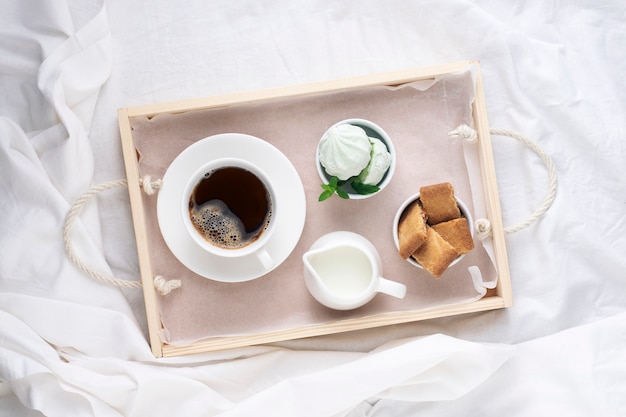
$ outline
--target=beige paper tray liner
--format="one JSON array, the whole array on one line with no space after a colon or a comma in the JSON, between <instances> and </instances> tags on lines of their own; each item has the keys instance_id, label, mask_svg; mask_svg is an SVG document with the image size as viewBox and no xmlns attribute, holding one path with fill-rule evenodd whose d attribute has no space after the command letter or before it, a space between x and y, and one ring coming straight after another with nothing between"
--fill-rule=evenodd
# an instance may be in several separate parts
<instances>
[{"instance_id":1,"label":"beige paper tray liner","mask_svg":"<svg viewBox=\"0 0 626 417\"><path fill-rule=\"evenodd\" d=\"M160 234L156 213L156 196L143 196L151 258L155 275L182 280L182 287L159 299L164 342L183 345L209 337L249 334L287 329L397 311L415 311L476 300L485 294L473 284L467 266L478 265L485 281L495 281L496 272L481 244L438 280L403 260L397 254L392 237L392 222L397 209L407 197L419 191L420 186L447 181L453 183L457 195L473 210L472 192L482 195L481 182L469 180L461 141L448 138L448 132L461 124L472 125L472 105L476 86L469 70L461 73L442 76L434 82L416 82L394 87L370 87L205 110L131 118L133 136L138 153L140 174L161 178L170 164L181 151L196 141L212 135L227 132L245 133L267 140L283 152L297 169L305 188L307 216L301 239L286 261L266 276L246 283L221 283L204 278L191 272L172 255ZM319 236L337 230L347 230L360 233L374 244L382 258L384 277L407 284L407 295L402 301L380 293L366 306L347 312L334 311L320 305L309 294L304 283L301 256ZM336 122L348 118L366 118L382 126L393 140L397 155L397 167L391 185L377 196L364 200L343 200L336 197L321 203L316 200L322 190L315 165L315 154L318 141L327 128Z\"/></svg>"}]
</instances>

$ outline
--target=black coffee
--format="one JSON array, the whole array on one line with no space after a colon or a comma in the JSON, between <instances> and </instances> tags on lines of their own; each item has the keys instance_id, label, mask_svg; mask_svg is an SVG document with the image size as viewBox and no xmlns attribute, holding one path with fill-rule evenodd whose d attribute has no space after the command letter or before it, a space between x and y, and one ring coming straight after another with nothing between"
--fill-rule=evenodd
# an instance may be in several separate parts
<instances>
[{"instance_id":1,"label":"black coffee","mask_svg":"<svg viewBox=\"0 0 626 417\"><path fill-rule=\"evenodd\" d=\"M267 227L272 215L272 202L268 191L263 182L253 173L245 169L237 167L224 167L206 173L201 181L197 184L190 197L189 206L191 220L198 232L210 243L223 249L236 249L244 247L257 240Z\"/></svg>"}]
</instances>

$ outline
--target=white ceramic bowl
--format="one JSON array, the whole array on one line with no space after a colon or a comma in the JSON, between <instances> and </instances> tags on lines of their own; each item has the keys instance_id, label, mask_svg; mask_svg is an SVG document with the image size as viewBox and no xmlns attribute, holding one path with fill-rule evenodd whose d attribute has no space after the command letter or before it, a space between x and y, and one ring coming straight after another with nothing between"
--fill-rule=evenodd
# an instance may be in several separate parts
<instances>
[{"instance_id":1,"label":"white ceramic bowl","mask_svg":"<svg viewBox=\"0 0 626 417\"><path fill-rule=\"evenodd\" d=\"M405 200L396 213L393 222L393 239L397 250L399 250L398 227L400 219L406 208L420 198L420 193L416 193ZM467 219L472 238L474 235L474 229L473 220L470 211L463 201L455 196L456 201L463 217ZM410 256L407 260L410 264L423 269L423 267ZM452 266L459 262L466 255L462 254L457 257L448 267Z\"/></svg>"},{"instance_id":2,"label":"white ceramic bowl","mask_svg":"<svg viewBox=\"0 0 626 417\"><path fill-rule=\"evenodd\" d=\"M346 124L351 124L363 128L369 137L380 139L385 145L391 156L391 164L380 183L378 184L379 190L374 193L365 195L356 193L352 188L349 183L343 184L342 189L348 193L350 199L363 199L371 197L381 192L390 182L395 171L396 161L396 154L390 137L380 126L368 120L356 118L351 118L336 123L326 131L332 129L339 125ZM332 176L327 174L320 162L319 157L319 143L316 153L316 164L318 173L322 182L328 184Z\"/></svg>"}]
</instances>

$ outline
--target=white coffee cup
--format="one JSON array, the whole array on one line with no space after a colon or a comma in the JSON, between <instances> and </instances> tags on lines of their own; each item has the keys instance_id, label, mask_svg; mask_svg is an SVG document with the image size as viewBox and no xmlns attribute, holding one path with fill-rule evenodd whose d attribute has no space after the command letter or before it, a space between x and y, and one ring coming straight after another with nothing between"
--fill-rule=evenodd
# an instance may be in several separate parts
<instances>
[{"instance_id":1,"label":"white coffee cup","mask_svg":"<svg viewBox=\"0 0 626 417\"><path fill-rule=\"evenodd\" d=\"M382 277L382 263L377 251L371 242L359 234L346 231L338 231L329 233L319 238L303 256L305 283L312 296L320 303L330 308L338 310L347 310L357 308L367 303L378 293L384 293L397 298L403 298L406 293L406 285Z\"/></svg>"},{"instance_id":2,"label":"white coffee cup","mask_svg":"<svg viewBox=\"0 0 626 417\"><path fill-rule=\"evenodd\" d=\"M239 158L220 158L206 163L191 176L186 185L181 203L181 214L187 231L196 244L210 254L221 257L243 257L253 255L260 261L265 269L271 269L275 263L266 247L275 227L276 211L276 199L272 184L267 175L253 163Z\"/></svg>"}]
</instances>

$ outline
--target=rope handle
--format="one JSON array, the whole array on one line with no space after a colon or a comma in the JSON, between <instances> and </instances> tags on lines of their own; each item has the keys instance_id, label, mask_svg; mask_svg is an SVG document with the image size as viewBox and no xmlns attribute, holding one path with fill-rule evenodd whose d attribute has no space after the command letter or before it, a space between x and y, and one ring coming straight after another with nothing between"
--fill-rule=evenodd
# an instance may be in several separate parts
<instances>
[{"instance_id":1,"label":"rope handle","mask_svg":"<svg viewBox=\"0 0 626 417\"><path fill-rule=\"evenodd\" d=\"M539 156L545 164L548 170L549 178L549 182L548 189L543 201L535 211L525 220L515 225L504 228L504 234L510 234L519 231L531 225L544 215L551 206L556 196L558 182L556 168L551 158L538 144L526 137L516 132L506 129L490 128L490 134L500 136L505 136L513 138L519 141L525 145ZM466 125L461 125L447 134L451 137L460 137L471 143L475 143L478 139L477 131ZM477 219L475 223L478 238L481 240L491 235L491 226L489 220L485 219Z\"/></svg>"},{"instance_id":2,"label":"rope handle","mask_svg":"<svg viewBox=\"0 0 626 417\"><path fill-rule=\"evenodd\" d=\"M128 184L126 180L116 180L97 185L92 187L75 201L71 207L66 217L63 232L63 237L66 254L72 263L78 268L96 280L111 285L124 288L135 289L142 287L142 282L125 280L97 272L79 259L74 250L72 244L72 234L74 222L79 216L87 202L99 193L112 189L122 187L126 187ZM174 289L181 287L181 280L167 280L158 274L153 281L156 290L162 295L167 295ZM145 193L152 196L162 184L161 180L152 181L150 177L147 176L140 179L141 186Z\"/></svg>"}]
</instances>

